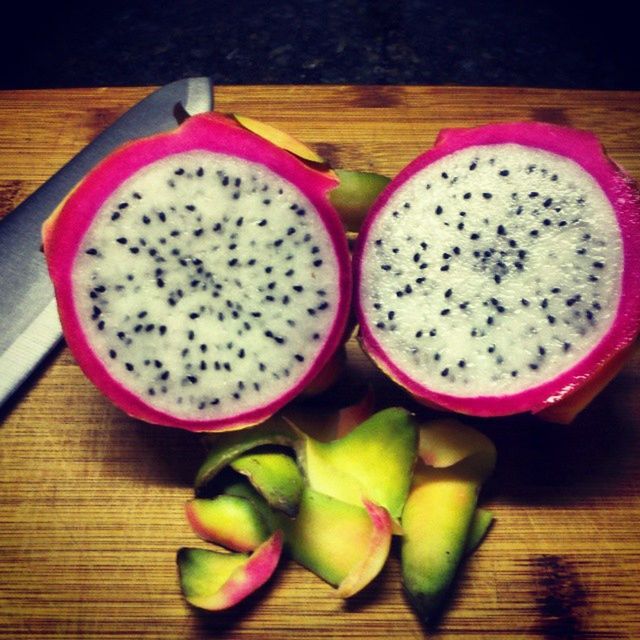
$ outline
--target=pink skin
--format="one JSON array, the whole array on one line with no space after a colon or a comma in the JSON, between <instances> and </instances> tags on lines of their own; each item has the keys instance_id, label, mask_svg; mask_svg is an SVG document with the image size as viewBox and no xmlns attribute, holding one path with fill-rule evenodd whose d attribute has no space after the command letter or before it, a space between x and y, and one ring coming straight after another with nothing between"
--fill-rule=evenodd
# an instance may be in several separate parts
<instances>
[{"instance_id":1,"label":"pink skin","mask_svg":"<svg viewBox=\"0 0 640 640\"><path fill-rule=\"evenodd\" d=\"M353 567L350 572L338 586L337 593L340 597L348 598L360 591L376 577L385 563L389 553L393 530L393 520L386 509L364 498L363 503L369 515L372 525L372 532L368 544L368 552L362 562Z\"/></svg>"},{"instance_id":2,"label":"pink skin","mask_svg":"<svg viewBox=\"0 0 640 640\"><path fill-rule=\"evenodd\" d=\"M238 568L220 590L209 598L206 602L199 603L199 607L214 611L227 609L237 604L266 583L274 573L282 553L283 541L282 531L276 531L273 535L257 548L248 560L246 565Z\"/></svg>"},{"instance_id":3,"label":"pink skin","mask_svg":"<svg viewBox=\"0 0 640 640\"><path fill-rule=\"evenodd\" d=\"M627 349L636 337L640 327L640 194L629 177L605 155L597 138L591 133L544 123L523 122L495 124L471 129L448 129L441 132L434 147L410 163L383 192L367 217L361 230L354 255L355 305L360 327L360 339L363 347L382 370L419 400L432 407L485 417L507 415L529 411L535 413L556 405L595 377L615 355ZM571 367L554 378L540 385L512 395L459 397L431 390L399 369L373 335L365 311L360 289L361 272L360 265L366 259L367 240L373 222L394 191L425 167L445 156L470 146L515 143L545 150L572 159L593 177L614 205L623 241L622 294L615 319L609 330L591 352Z\"/></svg>"},{"instance_id":4,"label":"pink skin","mask_svg":"<svg viewBox=\"0 0 640 640\"><path fill-rule=\"evenodd\" d=\"M283 544L283 536L281 531L276 531L272 536L256 549L243 569L232 576L221 590L220 594L221 604L220 608L228 608L238 603L267 582L273 574L281 556Z\"/></svg>"},{"instance_id":5,"label":"pink skin","mask_svg":"<svg viewBox=\"0 0 640 640\"><path fill-rule=\"evenodd\" d=\"M314 379L341 343L348 316L351 285L349 257L345 234L338 217L328 200L328 192L338 184L329 174L310 168L292 155L244 129L234 122L218 114L210 113L191 117L175 131L132 142L110 156L71 193L60 211L54 215L44 230L44 248L51 278L55 287L58 307L66 341L79 365L90 380L113 402L132 416L153 423L196 431L237 429L258 423L266 419L291 400ZM196 149L227 153L254 162L261 163L300 188L316 208L334 243L336 259L340 270L338 313L317 360L297 386L272 402L239 415L215 420L194 417L183 418L155 409L114 379L96 356L84 333L73 298L71 281L74 263L82 240L92 222L93 216L109 196L120 184L147 165L168 155Z\"/></svg>"}]
</instances>

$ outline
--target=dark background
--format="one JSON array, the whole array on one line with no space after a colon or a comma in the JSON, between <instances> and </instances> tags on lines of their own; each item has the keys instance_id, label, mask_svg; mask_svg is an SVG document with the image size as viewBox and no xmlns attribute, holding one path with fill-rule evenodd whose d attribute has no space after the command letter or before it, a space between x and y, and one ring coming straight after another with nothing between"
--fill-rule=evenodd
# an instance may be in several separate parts
<instances>
[{"instance_id":1,"label":"dark background","mask_svg":"<svg viewBox=\"0 0 640 640\"><path fill-rule=\"evenodd\" d=\"M22 3L18 0L0 11L2 67L0 89L162 84L188 75L210 75L217 84L284 83L324 83L516 86L640 90L637 10L624 3L498 0L482 2L449 1L313 0L258 2L254 0L207 1L203 0L148 0L81 2Z\"/></svg>"}]
</instances>

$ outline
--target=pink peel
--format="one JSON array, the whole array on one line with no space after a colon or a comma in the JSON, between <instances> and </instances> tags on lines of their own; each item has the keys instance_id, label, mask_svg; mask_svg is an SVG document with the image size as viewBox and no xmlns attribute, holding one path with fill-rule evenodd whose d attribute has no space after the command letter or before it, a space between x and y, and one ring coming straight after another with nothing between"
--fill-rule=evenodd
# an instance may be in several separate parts
<instances>
[{"instance_id":1,"label":"pink peel","mask_svg":"<svg viewBox=\"0 0 640 640\"><path fill-rule=\"evenodd\" d=\"M349 573L337 587L337 596L344 598L348 598L356 594L369 584L381 572L389 553L393 531L393 521L387 510L366 499L362 500L371 520L372 530L367 545L367 552L362 560L353 567Z\"/></svg>"},{"instance_id":2,"label":"pink peel","mask_svg":"<svg viewBox=\"0 0 640 640\"><path fill-rule=\"evenodd\" d=\"M212 593L206 593L185 594L187 601L194 606L211 611L218 611L227 609L236 605L265 584L272 576L277 566L282 552L283 540L282 531L276 531L273 535L255 550L247 559L245 563L237 567L226 580L222 586ZM218 553L213 550L208 553ZM180 565L180 551L179 553L179 567Z\"/></svg>"}]
</instances>

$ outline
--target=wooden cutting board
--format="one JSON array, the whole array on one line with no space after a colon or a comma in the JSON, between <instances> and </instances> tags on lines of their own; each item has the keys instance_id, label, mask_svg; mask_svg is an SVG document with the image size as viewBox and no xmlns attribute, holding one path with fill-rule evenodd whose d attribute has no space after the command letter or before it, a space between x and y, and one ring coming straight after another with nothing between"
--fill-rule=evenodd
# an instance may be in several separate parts
<instances>
[{"instance_id":1,"label":"wooden cutting board","mask_svg":"<svg viewBox=\"0 0 640 640\"><path fill-rule=\"evenodd\" d=\"M260 594L225 614L203 615L183 603L176 578L175 553L180 546L198 544L183 515L183 503L192 495L191 482L203 454L197 435L154 427L129 419L103 399L83 377L68 351L61 347L0 416L0 638L62 638L421 638L576 638L630 640L640 638L640 359L636 358L585 413L569 428L521 418L482 423L498 447L498 466L481 499L495 514L496 522L480 549L465 564L449 608L436 630L425 630L416 619L399 588L399 568L395 552L380 577L364 592L345 604L317 577L288 561ZM538 119L590 129L599 135L613 157L640 180L640 93L443 87L366 87L236 86L216 88L216 107L221 111L241 112L277 125L307 142L336 165L392 175L432 142L439 128L515 119ZM0 212L9 211L93 137L152 88L103 89L0 92ZM371 378L381 403L405 402L404 396L382 379L350 344L350 373Z\"/></svg>"}]
</instances>

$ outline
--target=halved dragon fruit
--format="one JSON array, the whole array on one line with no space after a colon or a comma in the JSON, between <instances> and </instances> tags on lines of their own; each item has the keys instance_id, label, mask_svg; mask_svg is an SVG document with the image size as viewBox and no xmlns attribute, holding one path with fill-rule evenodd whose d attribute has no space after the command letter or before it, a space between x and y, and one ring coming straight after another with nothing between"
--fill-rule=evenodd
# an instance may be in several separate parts
<instances>
[{"instance_id":1,"label":"halved dragon fruit","mask_svg":"<svg viewBox=\"0 0 640 640\"><path fill-rule=\"evenodd\" d=\"M44 248L68 345L85 373L105 395L129 414L150 422L196 430L236 429L266 419L311 383L341 344L350 307L350 260L343 227L327 195L338 183L333 173L313 167L223 115L211 113L191 117L173 132L135 141L115 152L84 179L44 228Z\"/></svg>"},{"instance_id":2,"label":"halved dragon fruit","mask_svg":"<svg viewBox=\"0 0 640 640\"><path fill-rule=\"evenodd\" d=\"M640 196L629 177L606 156L594 134L543 123L497 123L476 128L443 130L433 148L410 163L380 196L363 225L355 253L356 305L362 346L383 370L425 404L472 415L495 416L552 409L579 398L580 402L562 417L569 421L621 361L640 329Z\"/></svg>"}]
</instances>

